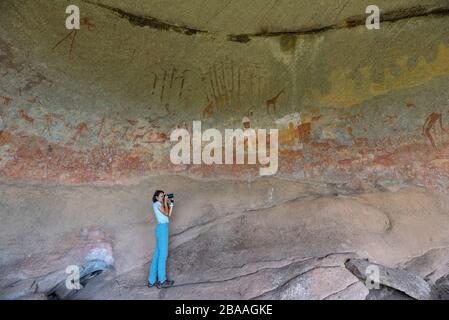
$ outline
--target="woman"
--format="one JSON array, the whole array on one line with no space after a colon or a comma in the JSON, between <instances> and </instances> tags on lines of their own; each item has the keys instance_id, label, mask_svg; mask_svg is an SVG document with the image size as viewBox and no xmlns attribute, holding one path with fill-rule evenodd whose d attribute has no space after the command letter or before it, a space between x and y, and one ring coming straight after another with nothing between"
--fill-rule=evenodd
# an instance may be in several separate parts
<instances>
[{"instance_id":1,"label":"woman","mask_svg":"<svg viewBox=\"0 0 449 320\"><path fill-rule=\"evenodd\" d=\"M168 255L169 224L169 219L171 215L173 207L173 203L169 201L167 195L161 190L157 190L152 197L154 214L157 220L157 225L155 229L156 241L155 253L154 254L148 278L148 287L152 287L155 285L159 288L166 288L172 286L175 282L172 280L168 280L166 276L166 262Z\"/></svg>"}]
</instances>

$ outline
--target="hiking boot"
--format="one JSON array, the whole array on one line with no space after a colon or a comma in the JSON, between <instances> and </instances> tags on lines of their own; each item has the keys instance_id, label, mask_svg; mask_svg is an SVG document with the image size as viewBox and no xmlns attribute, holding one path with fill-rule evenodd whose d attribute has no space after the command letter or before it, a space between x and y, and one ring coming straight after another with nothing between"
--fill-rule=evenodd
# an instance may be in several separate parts
<instances>
[{"instance_id":1,"label":"hiking boot","mask_svg":"<svg viewBox=\"0 0 449 320\"><path fill-rule=\"evenodd\" d=\"M158 280L156 283L152 284L149 282L147 284L148 287L151 288L155 286L155 285L158 286L159 284Z\"/></svg>"},{"instance_id":2,"label":"hiking boot","mask_svg":"<svg viewBox=\"0 0 449 320\"><path fill-rule=\"evenodd\" d=\"M173 286L174 282L173 280L165 280L165 281L161 283L159 281L157 284L157 288L159 289L163 288L167 288Z\"/></svg>"}]
</instances>

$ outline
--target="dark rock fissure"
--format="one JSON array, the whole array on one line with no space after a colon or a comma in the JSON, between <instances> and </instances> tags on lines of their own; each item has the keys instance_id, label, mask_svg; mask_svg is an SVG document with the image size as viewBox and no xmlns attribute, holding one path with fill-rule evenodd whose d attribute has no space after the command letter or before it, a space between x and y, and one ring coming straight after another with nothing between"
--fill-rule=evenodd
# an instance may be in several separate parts
<instances>
[{"instance_id":1,"label":"dark rock fissure","mask_svg":"<svg viewBox=\"0 0 449 320\"><path fill-rule=\"evenodd\" d=\"M208 33L206 31L185 26L172 24L161 20L157 18L148 16L140 16L123 10L119 8L109 6L104 4L98 3L93 2L88 0L83 0L84 2L106 9L111 11L117 14L122 18L126 19L132 24L136 26L143 27L149 27L154 29L168 31L170 30L187 35L193 35L199 33Z\"/></svg>"},{"instance_id":2,"label":"dark rock fissure","mask_svg":"<svg viewBox=\"0 0 449 320\"><path fill-rule=\"evenodd\" d=\"M251 298L251 300L263 299L267 299L266 298L267 295L276 293L280 291L284 288L290 283L296 279L299 278L307 273L311 272L317 269L324 269L341 268L341 266L337 265L324 266L320 265L316 265L298 274L297 274L285 281L274 289L266 291L255 297Z\"/></svg>"},{"instance_id":3,"label":"dark rock fissure","mask_svg":"<svg viewBox=\"0 0 449 320\"><path fill-rule=\"evenodd\" d=\"M365 25L367 16L368 15L365 14L349 17L337 23L324 26L313 26L292 30L270 31L264 30L258 33L238 34L228 34L226 39L233 42L248 43L252 38L265 37L277 37L287 35L295 35L297 36L322 33L331 30L345 29ZM204 34L212 33L209 31L171 23L149 16L141 16L125 11L121 9L100 3L93 2L89 0L83 0L84 2L112 11L117 14L122 18L126 19L133 25L141 27L149 27L154 29L168 31L170 30L187 35ZM386 12L381 12L381 22L393 22L420 17L440 17L449 15L449 7L430 8L423 6L417 6L408 8L402 8Z\"/></svg>"},{"instance_id":4,"label":"dark rock fissure","mask_svg":"<svg viewBox=\"0 0 449 320\"><path fill-rule=\"evenodd\" d=\"M367 15L359 15L346 18L346 19L338 23L325 26L315 26L297 29L295 30L271 31L263 31L258 33L246 34L228 35L228 40L238 42L245 43L249 42L251 38L264 37L276 37L286 35L295 35L297 36L322 33L331 30L351 28L365 25L366 21ZM449 7L433 8L429 8L422 6L416 6L418 7L403 8L383 13L381 11L381 22L393 22L420 17L434 17L449 16Z\"/></svg>"}]
</instances>

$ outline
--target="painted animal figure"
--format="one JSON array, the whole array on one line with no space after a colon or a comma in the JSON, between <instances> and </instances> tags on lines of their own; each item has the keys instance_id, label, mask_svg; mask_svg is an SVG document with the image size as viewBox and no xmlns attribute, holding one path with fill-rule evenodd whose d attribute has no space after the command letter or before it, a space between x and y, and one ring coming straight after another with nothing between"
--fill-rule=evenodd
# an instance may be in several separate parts
<instances>
[{"instance_id":1,"label":"painted animal figure","mask_svg":"<svg viewBox=\"0 0 449 320\"><path fill-rule=\"evenodd\" d=\"M276 110L276 103L281 94L285 93L283 88L277 95L270 99L269 98L266 102L267 112L268 115L270 112L270 107L273 107L273 112L277 111Z\"/></svg>"},{"instance_id":2,"label":"painted animal figure","mask_svg":"<svg viewBox=\"0 0 449 320\"><path fill-rule=\"evenodd\" d=\"M208 118L212 117L213 113L213 108L214 102L212 101L203 109L202 114L203 118Z\"/></svg>"},{"instance_id":3,"label":"painted animal figure","mask_svg":"<svg viewBox=\"0 0 449 320\"><path fill-rule=\"evenodd\" d=\"M213 116L214 107L217 110L223 111L225 108L230 99L229 96L225 95L220 95L213 100L203 109L202 114L203 118L209 118Z\"/></svg>"},{"instance_id":4,"label":"painted animal figure","mask_svg":"<svg viewBox=\"0 0 449 320\"><path fill-rule=\"evenodd\" d=\"M29 123L34 123L34 119L28 115L27 115L23 109L22 109L19 111L19 115L21 118Z\"/></svg>"},{"instance_id":5,"label":"painted animal figure","mask_svg":"<svg viewBox=\"0 0 449 320\"><path fill-rule=\"evenodd\" d=\"M9 105L12 100L12 98L8 96L0 96L1 99L2 97L3 103L3 104L7 106L8 105Z\"/></svg>"}]
</instances>

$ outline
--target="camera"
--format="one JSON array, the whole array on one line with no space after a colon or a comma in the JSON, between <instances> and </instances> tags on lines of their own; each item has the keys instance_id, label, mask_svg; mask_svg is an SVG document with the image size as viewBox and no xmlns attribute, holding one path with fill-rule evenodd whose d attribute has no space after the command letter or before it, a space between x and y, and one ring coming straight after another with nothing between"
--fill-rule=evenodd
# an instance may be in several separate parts
<instances>
[{"instance_id":1,"label":"camera","mask_svg":"<svg viewBox=\"0 0 449 320\"><path fill-rule=\"evenodd\" d=\"M168 194L166 194L167 198L169 199L171 203L174 203L174 194L172 193Z\"/></svg>"}]
</instances>

